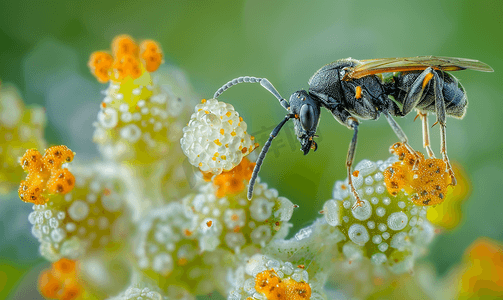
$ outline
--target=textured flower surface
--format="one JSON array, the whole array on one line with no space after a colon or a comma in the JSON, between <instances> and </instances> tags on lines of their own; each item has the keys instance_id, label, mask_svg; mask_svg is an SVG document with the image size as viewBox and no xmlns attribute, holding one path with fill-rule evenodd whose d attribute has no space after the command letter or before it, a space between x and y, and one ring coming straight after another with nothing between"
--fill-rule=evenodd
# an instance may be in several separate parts
<instances>
[{"instance_id":1,"label":"textured flower surface","mask_svg":"<svg viewBox=\"0 0 503 300\"><path fill-rule=\"evenodd\" d=\"M295 205L285 197L280 197L275 189L268 188L266 183L260 183L256 184L255 196L251 201L247 200L245 187L243 183L239 184L240 188L239 193L223 194L219 184L233 184L235 180L241 181L245 178L227 177L221 178L225 173L216 176L213 182L200 186L198 194L188 196L182 200L187 210L195 216L197 225L196 229L200 235L200 248L204 250L212 250L220 245L230 250L237 252L242 248L247 246L263 247L274 238L285 238L290 226L288 222L292 216ZM248 164L246 157L241 164ZM249 179L250 174L244 177Z\"/></svg>"},{"instance_id":2,"label":"textured flower surface","mask_svg":"<svg viewBox=\"0 0 503 300\"><path fill-rule=\"evenodd\" d=\"M180 91L180 87L164 84L154 77L153 72L157 70L162 60L162 53L158 45L154 41L148 40L141 43L142 59L139 59L139 47L131 37L124 35L115 38L112 44L115 60L113 64L108 63L113 59L111 55L104 52L97 52L92 55L89 62L91 70L101 82L109 82L109 86L105 91L105 97L102 102L98 116L98 120L95 124L94 140L105 157L116 160L138 163L147 163L156 161L179 150L177 143L181 136L182 120L188 111L187 103L191 102L191 93L186 91Z\"/></svg>"},{"instance_id":3,"label":"textured flower surface","mask_svg":"<svg viewBox=\"0 0 503 300\"><path fill-rule=\"evenodd\" d=\"M308 299L325 299L320 293L313 292L311 284L309 283L310 273L306 270L304 265L293 266L292 262L277 260L262 254L256 254L248 259L245 265L238 268L235 273L231 274L231 278L234 288L229 294L228 300L255 299L265 299L282 300L291 299L295 300Z\"/></svg>"},{"instance_id":4,"label":"textured flower surface","mask_svg":"<svg viewBox=\"0 0 503 300\"><path fill-rule=\"evenodd\" d=\"M40 242L40 253L48 260L55 261L63 257L73 259L81 258L89 250L100 250L114 240L118 243L127 228L128 219L122 194L123 187L117 179L106 179L100 176L100 169L85 168L77 168L74 172L76 176L74 189L65 195L59 195L50 198L47 203L40 205L34 205L33 211L28 218L32 226L32 233Z\"/></svg>"},{"instance_id":5,"label":"textured flower surface","mask_svg":"<svg viewBox=\"0 0 503 300\"><path fill-rule=\"evenodd\" d=\"M232 105L213 99L207 100L203 99L201 104L196 105L195 110L187 126L183 129L184 133L183 137L180 142L185 155L189 158L190 163L204 172L210 172L214 174L219 174L223 171L229 171L239 164L244 156L252 152L259 145L254 142L254 137L247 134L247 125L235 110Z\"/></svg>"},{"instance_id":6,"label":"textured flower surface","mask_svg":"<svg viewBox=\"0 0 503 300\"><path fill-rule=\"evenodd\" d=\"M323 212L327 223L340 229L345 238L342 242L337 245L337 252L342 253L341 259L336 264L339 270L333 274L332 280L341 284L353 295L363 297L372 292L375 287L372 283L392 280L398 274L412 272L415 261L427 252L427 247L432 241L434 234L434 227L426 220L427 207L415 205L412 196L401 190L387 188L389 184L385 175L392 168L396 169L401 160L399 155L384 161L372 162L368 160L361 161L356 165L352 180L363 202L361 205L355 205L356 201L349 189L348 180L336 182L333 193L334 199L325 202ZM406 169L402 174L408 177L413 171L411 167L408 174ZM426 173L419 180L425 179L430 173ZM392 193L387 192L392 189Z\"/></svg>"}]
</instances>

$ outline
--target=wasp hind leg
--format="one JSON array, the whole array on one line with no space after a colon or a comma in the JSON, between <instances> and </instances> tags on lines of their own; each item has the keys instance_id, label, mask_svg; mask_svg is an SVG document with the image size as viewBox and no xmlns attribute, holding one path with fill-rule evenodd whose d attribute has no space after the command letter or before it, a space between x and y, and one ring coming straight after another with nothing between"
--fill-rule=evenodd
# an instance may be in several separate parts
<instances>
[{"instance_id":1,"label":"wasp hind leg","mask_svg":"<svg viewBox=\"0 0 503 300\"><path fill-rule=\"evenodd\" d=\"M451 185L455 186L457 183L454 172L450 163L447 155L446 144L446 112L444 98L442 92L441 82L438 74L434 71L434 87L435 103L435 107L437 118L437 122L440 126L441 150L442 157L446 165L447 170L451 178Z\"/></svg>"},{"instance_id":2,"label":"wasp hind leg","mask_svg":"<svg viewBox=\"0 0 503 300\"><path fill-rule=\"evenodd\" d=\"M434 152L432 150L430 145L429 130L428 120L427 116L427 112L423 112L419 110L417 110L418 113L416 117L416 119L418 115L420 117L422 122L423 142L423 146L426 150L429 157L430 158L435 158Z\"/></svg>"},{"instance_id":3,"label":"wasp hind leg","mask_svg":"<svg viewBox=\"0 0 503 300\"><path fill-rule=\"evenodd\" d=\"M414 164L413 169L416 169L418 160L418 156L415 150L408 144L408 140L407 137L401 128L398 124L389 113L388 111L383 111L383 113L387 120L389 124L399 139L401 143L405 146L410 153L416 156L416 161Z\"/></svg>"}]
</instances>

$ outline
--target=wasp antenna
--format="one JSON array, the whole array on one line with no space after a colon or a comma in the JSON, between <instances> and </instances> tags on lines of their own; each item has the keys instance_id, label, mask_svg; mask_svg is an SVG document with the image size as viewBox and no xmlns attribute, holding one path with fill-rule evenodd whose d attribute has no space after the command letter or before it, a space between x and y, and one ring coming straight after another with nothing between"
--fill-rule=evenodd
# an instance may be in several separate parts
<instances>
[{"instance_id":1,"label":"wasp antenna","mask_svg":"<svg viewBox=\"0 0 503 300\"><path fill-rule=\"evenodd\" d=\"M276 97L279 101L282 106L288 111L289 111L289 107L288 103L279 93L274 87L266 78L262 78L260 81L261 86L263 87Z\"/></svg>"},{"instance_id":2,"label":"wasp antenna","mask_svg":"<svg viewBox=\"0 0 503 300\"><path fill-rule=\"evenodd\" d=\"M248 83L254 83L258 82L267 90L277 98L282 106L287 110L289 110L289 106L287 101L283 98L270 82L265 78L260 78L248 76L242 76L244 77L239 77L232 80L227 83L217 90L213 97L215 99L219 96L225 91L231 87L237 84L245 82Z\"/></svg>"},{"instance_id":3,"label":"wasp antenna","mask_svg":"<svg viewBox=\"0 0 503 300\"><path fill-rule=\"evenodd\" d=\"M225 91L231 87L237 84L245 82L248 83L253 83L260 82L262 78L253 77L249 76L243 76L234 79L228 82L216 91L213 97L215 99Z\"/></svg>"},{"instance_id":4,"label":"wasp antenna","mask_svg":"<svg viewBox=\"0 0 503 300\"><path fill-rule=\"evenodd\" d=\"M247 196L248 200L251 200L256 179L261 168L264 159L272 143L272 140L276 137L283 126L290 119L296 116L292 114L288 114L272 131L269 138L263 147L256 162L249 184L248 190L248 194Z\"/></svg>"}]
</instances>

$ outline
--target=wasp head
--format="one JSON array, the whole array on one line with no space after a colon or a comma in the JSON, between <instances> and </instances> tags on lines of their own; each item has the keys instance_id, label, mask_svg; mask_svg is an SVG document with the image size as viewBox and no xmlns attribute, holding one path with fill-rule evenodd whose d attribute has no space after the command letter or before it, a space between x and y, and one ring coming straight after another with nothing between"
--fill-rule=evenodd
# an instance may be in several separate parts
<instances>
[{"instance_id":1,"label":"wasp head","mask_svg":"<svg viewBox=\"0 0 503 300\"><path fill-rule=\"evenodd\" d=\"M294 123L295 125L295 130L297 137L301 144L301 149L304 153L305 156L312 149L316 152L317 145L313 138L315 137L320 115L320 105L314 100L311 97L306 91L302 90L292 94L289 101L291 113L295 115Z\"/></svg>"}]
</instances>

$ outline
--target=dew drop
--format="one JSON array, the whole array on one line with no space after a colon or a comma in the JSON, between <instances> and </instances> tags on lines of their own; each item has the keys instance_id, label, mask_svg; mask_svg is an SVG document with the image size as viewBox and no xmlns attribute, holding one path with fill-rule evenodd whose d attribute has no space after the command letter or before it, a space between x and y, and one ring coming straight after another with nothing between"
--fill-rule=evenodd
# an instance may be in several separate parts
<instances>
[{"instance_id":1,"label":"dew drop","mask_svg":"<svg viewBox=\"0 0 503 300\"><path fill-rule=\"evenodd\" d=\"M369 236L368 232L364 226L360 224L353 224L348 230L348 235L351 240L356 244L360 245L361 246L365 245L368 240L369 240Z\"/></svg>"}]
</instances>

